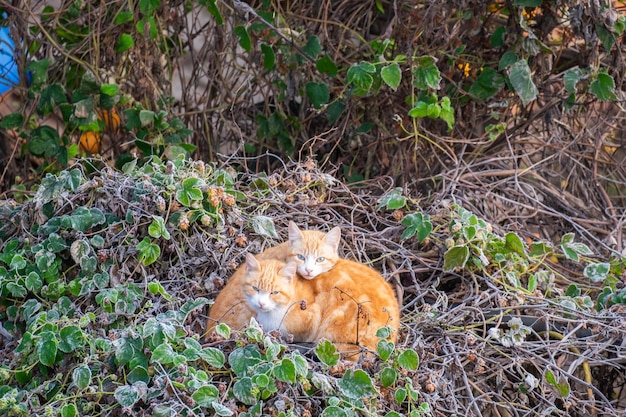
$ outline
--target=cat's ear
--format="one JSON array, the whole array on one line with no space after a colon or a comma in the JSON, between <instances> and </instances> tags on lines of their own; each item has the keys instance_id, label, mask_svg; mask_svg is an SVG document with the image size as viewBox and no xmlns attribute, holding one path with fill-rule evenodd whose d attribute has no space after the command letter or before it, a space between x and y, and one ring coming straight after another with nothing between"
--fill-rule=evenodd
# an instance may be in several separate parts
<instances>
[{"instance_id":1,"label":"cat's ear","mask_svg":"<svg viewBox=\"0 0 626 417\"><path fill-rule=\"evenodd\" d=\"M255 272L260 270L260 264L258 261L252 254L248 253L246 256L246 271L249 272Z\"/></svg>"},{"instance_id":2,"label":"cat's ear","mask_svg":"<svg viewBox=\"0 0 626 417\"><path fill-rule=\"evenodd\" d=\"M288 239L290 243L291 243L302 240L303 236L302 232L298 227L293 221L289 221L288 228Z\"/></svg>"},{"instance_id":3,"label":"cat's ear","mask_svg":"<svg viewBox=\"0 0 626 417\"><path fill-rule=\"evenodd\" d=\"M330 230L326 235L324 239L325 243L332 247L335 251L338 251L341 238L341 231L340 227L337 226Z\"/></svg>"},{"instance_id":4,"label":"cat's ear","mask_svg":"<svg viewBox=\"0 0 626 417\"><path fill-rule=\"evenodd\" d=\"M297 272L297 264L293 262L289 262L280 270L279 274L284 277L290 280L294 278Z\"/></svg>"}]
</instances>

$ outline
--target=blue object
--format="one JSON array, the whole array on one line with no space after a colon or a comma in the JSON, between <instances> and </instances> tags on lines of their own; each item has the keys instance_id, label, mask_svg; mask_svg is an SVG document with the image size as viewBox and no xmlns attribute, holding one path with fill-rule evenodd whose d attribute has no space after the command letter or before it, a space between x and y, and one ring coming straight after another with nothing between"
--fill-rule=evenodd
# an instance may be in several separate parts
<instances>
[{"instance_id":1,"label":"blue object","mask_svg":"<svg viewBox=\"0 0 626 417\"><path fill-rule=\"evenodd\" d=\"M13 42L9 35L9 27L0 27L0 94L2 94L18 84L20 80L17 65L15 61L14 51L15 47Z\"/></svg>"}]
</instances>

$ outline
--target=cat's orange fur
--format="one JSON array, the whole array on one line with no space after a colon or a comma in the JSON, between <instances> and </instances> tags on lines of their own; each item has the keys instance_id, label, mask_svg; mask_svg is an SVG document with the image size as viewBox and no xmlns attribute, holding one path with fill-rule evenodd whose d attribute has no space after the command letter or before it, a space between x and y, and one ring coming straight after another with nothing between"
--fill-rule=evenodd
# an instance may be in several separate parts
<instances>
[{"instance_id":1,"label":"cat's orange fur","mask_svg":"<svg viewBox=\"0 0 626 417\"><path fill-rule=\"evenodd\" d=\"M292 336L295 342L316 342L322 339L327 339L336 344L345 357L356 359L361 347L374 352L379 340L375 333L382 327L387 326L397 330L399 326L399 306L393 290L380 274L370 267L354 261L339 259L332 269L317 276L312 280L305 280L295 277L295 265L274 260L257 260L251 255L247 255L242 282L242 289L250 307L255 311L257 320L267 331L276 330ZM389 339L395 343L397 339L397 331L394 331Z\"/></svg>"},{"instance_id":2,"label":"cat's orange fur","mask_svg":"<svg viewBox=\"0 0 626 417\"><path fill-rule=\"evenodd\" d=\"M319 231L309 230L301 231L294 222L289 222L288 231L288 241L266 250L255 257L259 260L268 260L273 259L285 262L292 261L297 267L298 274L304 279L313 279L317 275L330 269L334 266L338 258L338 250L341 237L340 227L335 227L327 233ZM227 323L231 328L239 330L249 325L251 318L255 315L246 302L241 290L246 267L244 262L235 272L228 281L225 287L221 290L209 312L206 337L209 337L213 329L219 323Z\"/></svg>"}]
</instances>

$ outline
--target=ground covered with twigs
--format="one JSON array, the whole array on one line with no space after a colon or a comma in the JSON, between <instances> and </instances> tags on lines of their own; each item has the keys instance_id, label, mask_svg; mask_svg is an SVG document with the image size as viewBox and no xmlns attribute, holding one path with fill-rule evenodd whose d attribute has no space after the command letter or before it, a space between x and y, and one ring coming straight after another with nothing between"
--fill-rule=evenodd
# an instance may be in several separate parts
<instances>
[{"instance_id":1,"label":"ground covered with twigs","mask_svg":"<svg viewBox=\"0 0 626 417\"><path fill-rule=\"evenodd\" d=\"M247 173L244 159L222 166L180 160L166 163L155 160L142 166L127 166L124 174L96 161L83 161L57 176L47 176L30 202L4 201L0 205L1 276L2 372L0 410L12 416L61 411L95 415L211 415L435 415L622 415L625 406L624 305L616 295L597 305L610 280L618 291L622 263L574 236L571 241L526 240L467 211L453 196L422 197L396 187L389 178L347 185L312 162L282 163L271 175ZM200 346L208 304L248 252L257 253L284 240L289 219L306 228L327 230L332 226L342 227L342 255L373 265L395 286L402 303L402 326L398 346L382 359L350 366L309 349L300 354L295 347L253 329L241 334L229 333ZM599 282L588 268L610 260L611 268Z\"/></svg>"}]
</instances>

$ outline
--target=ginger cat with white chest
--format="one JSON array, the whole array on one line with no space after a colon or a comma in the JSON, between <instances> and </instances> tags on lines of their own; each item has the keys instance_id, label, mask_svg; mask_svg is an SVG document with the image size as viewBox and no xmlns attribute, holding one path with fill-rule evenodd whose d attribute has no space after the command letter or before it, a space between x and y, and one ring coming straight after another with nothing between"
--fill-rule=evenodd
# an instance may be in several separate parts
<instances>
[{"instance_id":1,"label":"ginger cat with white chest","mask_svg":"<svg viewBox=\"0 0 626 417\"><path fill-rule=\"evenodd\" d=\"M256 314L256 318L266 331L278 330L282 333L293 336L294 342L317 342L322 339L327 339L336 344L339 350L345 358L356 360L361 348L375 352L379 339L376 335L377 330L387 325L395 330L389 339L395 343L400 320L398 302L391 287L377 271L363 264L339 258L333 268L317 276L312 280L304 280L296 277L296 265L275 260L258 260L252 255L247 255L241 288L249 306Z\"/></svg>"},{"instance_id":2,"label":"ginger cat with white chest","mask_svg":"<svg viewBox=\"0 0 626 417\"><path fill-rule=\"evenodd\" d=\"M321 273L330 270L335 264L339 257L338 253L341 236L340 227L335 227L327 233L311 230L301 231L295 223L290 221L288 227L288 241L266 250L255 257L259 260L274 260L293 263L301 279L311 280ZM242 292L243 279L246 271L245 263L238 268L218 295L209 312L206 337L210 336L211 332L218 323L224 323L237 330L244 328L248 325L255 313L249 306Z\"/></svg>"}]
</instances>

